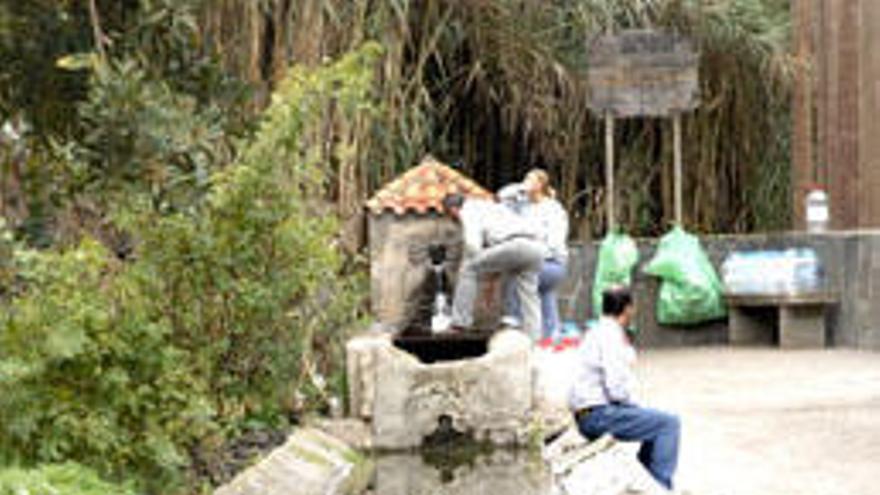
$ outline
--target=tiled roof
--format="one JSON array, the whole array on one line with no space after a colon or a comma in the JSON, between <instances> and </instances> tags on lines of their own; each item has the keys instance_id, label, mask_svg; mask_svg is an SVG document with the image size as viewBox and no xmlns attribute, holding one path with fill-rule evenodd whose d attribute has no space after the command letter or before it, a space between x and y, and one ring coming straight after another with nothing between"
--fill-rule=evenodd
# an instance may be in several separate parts
<instances>
[{"instance_id":1,"label":"tiled roof","mask_svg":"<svg viewBox=\"0 0 880 495\"><path fill-rule=\"evenodd\" d=\"M378 214L385 210L390 210L399 215L412 211L423 214L432 209L442 213L442 199L449 193L459 193L465 196L491 198L492 194L467 176L427 155L419 165L409 170L389 183L375 194L366 204L368 209L374 214Z\"/></svg>"}]
</instances>

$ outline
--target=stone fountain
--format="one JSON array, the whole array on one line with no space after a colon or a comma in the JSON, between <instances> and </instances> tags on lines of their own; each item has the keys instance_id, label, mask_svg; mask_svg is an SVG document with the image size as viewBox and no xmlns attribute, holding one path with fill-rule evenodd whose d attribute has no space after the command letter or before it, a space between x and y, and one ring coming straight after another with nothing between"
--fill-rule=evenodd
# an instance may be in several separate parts
<instances>
[{"instance_id":1,"label":"stone fountain","mask_svg":"<svg viewBox=\"0 0 880 495\"><path fill-rule=\"evenodd\" d=\"M479 331L457 334L446 333L437 314L447 296L443 280L454 281L460 255L460 236L458 226L442 213L441 200L450 191L484 198L492 195L458 172L430 157L386 186L367 204L370 214L371 290L373 313L378 322L373 331L353 339L346 345L350 414L369 423L376 449L407 449L417 447L434 434L464 435L497 445L526 444L533 421L533 388L531 339L516 330L497 329L499 298L497 293L482 304L476 318Z\"/></svg>"}]
</instances>

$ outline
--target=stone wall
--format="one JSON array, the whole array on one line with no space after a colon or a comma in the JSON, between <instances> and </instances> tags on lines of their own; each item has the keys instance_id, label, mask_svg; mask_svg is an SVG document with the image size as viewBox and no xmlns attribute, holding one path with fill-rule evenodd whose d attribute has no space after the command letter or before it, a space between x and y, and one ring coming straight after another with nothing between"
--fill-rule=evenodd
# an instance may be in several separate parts
<instances>
[{"instance_id":1,"label":"stone wall","mask_svg":"<svg viewBox=\"0 0 880 495\"><path fill-rule=\"evenodd\" d=\"M374 332L351 339L346 346L346 352L350 410L353 417L371 422L373 446L379 449L398 450L419 447L426 438L445 426L453 430L496 445L526 445L533 424L534 400L531 342L522 332L504 330L494 334L489 342L487 354L481 357L425 364L412 355L395 347L388 333Z\"/></svg>"},{"instance_id":2,"label":"stone wall","mask_svg":"<svg viewBox=\"0 0 880 495\"><path fill-rule=\"evenodd\" d=\"M385 328L394 333L404 330L414 321L420 318L427 324L430 313L433 289L427 246L431 244L444 244L447 253L446 276L452 288L457 272L461 255L461 236L459 224L448 217L431 212L425 214L409 213L398 215L391 212L384 212L379 215L371 214L369 218L369 246L371 274L371 310L377 321ZM490 326L497 322L500 311L500 284L494 284L490 297L484 298L475 307L475 326L479 328Z\"/></svg>"},{"instance_id":3,"label":"stone wall","mask_svg":"<svg viewBox=\"0 0 880 495\"><path fill-rule=\"evenodd\" d=\"M709 236L700 238L719 274L722 261L731 251L757 249L783 249L789 247L813 247L824 264L828 287L840 294L840 304L828 312L826 320L829 333L827 340L830 346L879 350L880 346L880 281L880 231L865 232L833 232L817 235L788 233L742 236ZM641 330L640 341L645 347L665 347L722 344L727 342L727 320L690 327L668 327L657 324L655 316L655 304L659 287L657 279L644 274L642 270L656 250L657 239L642 239L637 241L641 257L634 273L634 291L639 310L636 325ZM560 293L560 304L564 317L582 323L591 316L589 299L592 289L598 243L571 245L569 275Z\"/></svg>"},{"instance_id":4,"label":"stone wall","mask_svg":"<svg viewBox=\"0 0 880 495\"><path fill-rule=\"evenodd\" d=\"M460 243L459 226L448 218L434 214L421 215L409 213L400 216L387 212L380 215L371 215L369 221L369 244L371 267L371 306L373 315L383 324L393 329L400 330L413 318L423 303L419 293L427 282L430 273L427 249L415 249L433 242L456 246ZM450 278L454 273L454 266L447 271Z\"/></svg>"}]
</instances>

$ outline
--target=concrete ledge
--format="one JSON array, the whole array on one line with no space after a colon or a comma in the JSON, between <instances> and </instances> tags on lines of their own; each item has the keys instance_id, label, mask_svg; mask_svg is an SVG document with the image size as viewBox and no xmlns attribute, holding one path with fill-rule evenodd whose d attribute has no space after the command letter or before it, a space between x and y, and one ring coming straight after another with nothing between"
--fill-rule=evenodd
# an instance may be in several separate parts
<instances>
[{"instance_id":1,"label":"concrete ledge","mask_svg":"<svg viewBox=\"0 0 880 495\"><path fill-rule=\"evenodd\" d=\"M357 495L365 490L371 469L369 461L341 441L314 428L302 428L293 432L285 444L271 453L257 464L241 473L231 482L214 491L214 495Z\"/></svg>"}]
</instances>

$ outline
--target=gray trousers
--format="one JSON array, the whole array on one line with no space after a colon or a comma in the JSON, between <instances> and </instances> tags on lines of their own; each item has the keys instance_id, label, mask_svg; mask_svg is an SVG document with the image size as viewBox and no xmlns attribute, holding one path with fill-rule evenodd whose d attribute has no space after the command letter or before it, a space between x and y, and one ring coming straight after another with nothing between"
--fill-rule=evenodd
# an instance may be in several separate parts
<instances>
[{"instance_id":1,"label":"gray trousers","mask_svg":"<svg viewBox=\"0 0 880 495\"><path fill-rule=\"evenodd\" d=\"M523 330L535 339L539 338L541 331L541 316L540 303L537 288L537 280L544 254L543 243L527 238L515 238L484 249L471 257L465 257L461 263L453 301L452 322L453 326L468 327L473 324L473 310L478 288L478 279L480 275L490 273L499 273L511 280L521 303L523 322Z\"/></svg>"}]
</instances>

